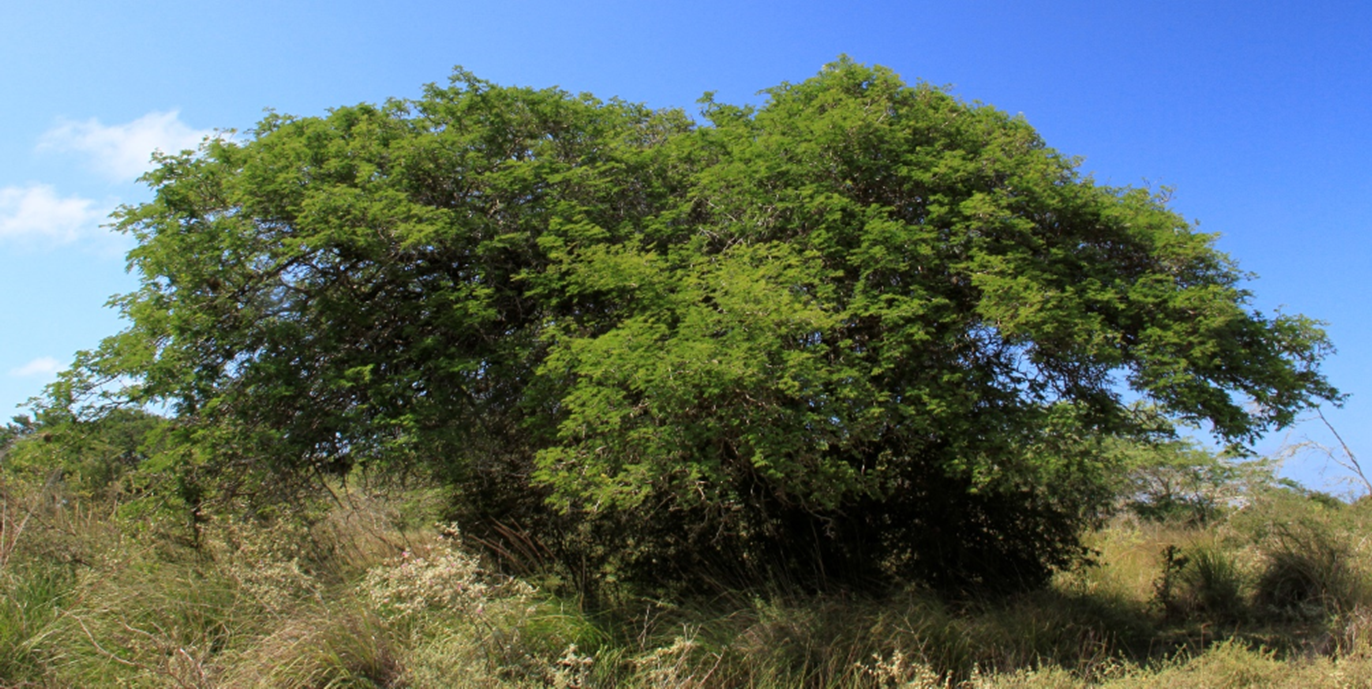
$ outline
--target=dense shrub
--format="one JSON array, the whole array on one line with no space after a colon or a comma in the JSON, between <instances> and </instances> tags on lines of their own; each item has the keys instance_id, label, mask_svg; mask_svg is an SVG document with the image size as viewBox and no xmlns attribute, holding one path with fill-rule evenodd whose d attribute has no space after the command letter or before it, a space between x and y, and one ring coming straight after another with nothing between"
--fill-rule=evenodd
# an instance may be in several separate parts
<instances>
[{"instance_id":1,"label":"dense shrub","mask_svg":"<svg viewBox=\"0 0 1372 689\"><path fill-rule=\"evenodd\" d=\"M498 87L461 71L417 100L339 108L324 117L267 116L244 140L210 140L198 152L166 157L148 177L154 200L119 212L115 225L138 241L128 256L142 286L116 301L130 325L81 358L53 389L53 414L79 411L92 396L132 405L159 404L174 412L160 457L197 534L209 498L289 499L290 491L363 469L374 474L438 476L449 483L464 530L496 553L550 559L586 593L614 579L672 591L710 586L708 579L799 582L813 590L921 581L948 590L1011 590L1036 586L1081 554L1077 536L1114 497L1104 440L1152 430L1121 400L1120 380L1167 415L1207 423L1224 439L1240 443L1337 394L1318 371L1328 344L1318 324L1299 316L1266 316L1252 309L1241 271L1152 191L1096 185L1021 119L844 59L804 82L773 87L759 109L705 101L700 124L683 113L547 90Z\"/></svg>"}]
</instances>

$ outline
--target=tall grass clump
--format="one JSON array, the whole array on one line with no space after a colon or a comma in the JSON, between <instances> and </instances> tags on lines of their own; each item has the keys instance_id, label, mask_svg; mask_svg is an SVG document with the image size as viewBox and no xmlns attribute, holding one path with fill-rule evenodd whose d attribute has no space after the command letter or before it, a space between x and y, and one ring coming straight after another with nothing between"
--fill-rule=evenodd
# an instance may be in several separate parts
<instances>
[{"instance_id":1,"label":"tall grass clump","mask_svg":"<svg viewBox=\"0 0 1372 689\"><path fill-rule=\"evenodd\" d=\"M1245 580L1233 556L1222 547L1212 544L1198 544L1189 550L1189 567L1182 573L1189 605L1193 611L1209 619L1224 622L1236 622L1248 615L1248 607L1244 594Z\"/></svg>"},{"instance_id":2,"label":"tall grass clump","mask_svg":"<svg viewBox=\"0 0 1372 689\"><path fill-rule=\"evenodd\" d=\"M1369 525L1368 506L1331 504L1322 501L1304 500L1288 495L1276 495L1235 516L1235 526L1255 543L1261 557L1252 600L1260 612L1270 616L1311 619L1332 615L1346 615L1372 606L1372 588L1369 584L1369 554L1363 535Z\"/></svg>"},{"instance_id":3,"label":"tall grass clump","mask_svg":"<svg viewBox=\"0 0 1372 689\"><path fill-rule=\"evenodd\" d=\"M63 565L36 561L0 569L0 685L10 682L17 683L40 675L44 665L43 642L53 631L62 611L63 606L73 593L74 577L71 569Z\"/></svg>"},{"instance_id":4,"label":"tall grass clump","mask_svg":"<svg viewBox=\"0 0 1372 689\"><path fill-rule=\"evenodd\" d=\"M1350 545L1326 525L1315 521L1274 526L1274 533L1265 549L1266 564L1257 584L1257 602L1269 610L1282 614L1313 617L1326 613L1349 612L1365 604L1369 596L1364 574L1353 558Z\"/></svg>"}]
</instances>

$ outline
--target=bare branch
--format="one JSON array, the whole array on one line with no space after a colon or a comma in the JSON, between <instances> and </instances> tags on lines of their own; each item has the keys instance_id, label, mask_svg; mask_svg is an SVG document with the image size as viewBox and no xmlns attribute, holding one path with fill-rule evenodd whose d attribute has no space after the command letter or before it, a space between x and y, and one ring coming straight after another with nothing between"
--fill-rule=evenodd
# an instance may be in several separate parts
<instances>
[{"instance_id":1,"label":"bare branch","mask_svg":"<svg viewBox=\"0 0 1372 689\"><path fill-rule=\"evenodd\" d=\"M1356 475L1368 492L1368 494L1372 494L1372 482L1364 472L1355 454L1336 429L1323 413L1322 408L1316 408L1315 412L1320 420L1337 441L1342 451L1344 459L1339 458L1332 452L1324 449L1333 461Z\"/></svg>"}]
</instances>

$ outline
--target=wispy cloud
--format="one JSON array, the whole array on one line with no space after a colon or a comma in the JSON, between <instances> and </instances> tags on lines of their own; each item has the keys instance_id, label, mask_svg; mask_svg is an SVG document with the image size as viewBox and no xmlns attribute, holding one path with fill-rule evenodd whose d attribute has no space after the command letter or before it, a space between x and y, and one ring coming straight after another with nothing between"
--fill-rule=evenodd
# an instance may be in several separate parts
<instances>
[{"instance_id":1,"label":"wispy cloud","mask_svg":"<svg viewBox=\"0 0 1372 689\"><path fill-rule=\"evenodd\" d=\"M0 187L0 240L37 240L60 244L69 243L81 238L105 234L99 230L99 225L112 209L93 200L76 196L61 197L51 185L35 184L24 186Z\"/></svg>"},{"instance_id":2,"label":"wispy cloud","mask_svg":"<svg viewBox=\"0 0 1372 689\"><path fill-rule=\"evenodd\" d=\"M10 375L17 377L26 377L49 376L61 371L63 367L61 363L56 359L52 357L41 357L19 367L9 371Z\"/></svg>"},{"instance_id":3,"label":"wispy cloud","mask_svg":"<svg viewBox=\"0 0 1372 689\"><path fill-rule=\"evenodd\" d=\"M151 157L155 149L169 154L196 148L204 137L214 135L214 131L193 129L180 120L178 110L163 112L152 112L126 124L106 125L93 118L84 122L64 121L44 134L39 141L38 148L74 152L88 156L90 163L97 171L115 181L131 181L152 168Z\"/></svg>"}]
</instances>

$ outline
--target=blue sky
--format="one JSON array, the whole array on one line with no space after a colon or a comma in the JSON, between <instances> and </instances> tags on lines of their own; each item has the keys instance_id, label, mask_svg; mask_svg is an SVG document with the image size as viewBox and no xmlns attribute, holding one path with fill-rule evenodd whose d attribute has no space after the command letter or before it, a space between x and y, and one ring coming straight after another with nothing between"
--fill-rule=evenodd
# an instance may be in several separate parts
<instances>
[{"instance_id":1,"label":"blue sky","mask_svg":"<svg viewBox=\"0 0 1372 689\"><path fill-rule=\"evenodd\" d=\"M1004 2L968 1L835 3L831 2L406 2L97 2L12 0L0 6L0 368L0 415L10 416L80 350L121 328L105 300L136 285L121 259L129 241L100 229L105 215L118 204L143 202L150 194L134 182L152 149L187 147L214 129L249 129L267 108L297 115L317 115L334 106L417 96L423 83L440 82L459 64L496 83L548 87L690 110L706 90L723 102L759 102L758 89L805 79L840 54L892 68L906 79L950 86L960 97L1023 114L1051 146L1085 159L1083 168L1104 183L1175 186L1174 209L1220 236L1219 247L1259 277L1250 284L1260 310L1281 308L1325 320L1339 353L1325 364L1331 379L1351 396L1345 408L1327 414L1356 453L1372 459L1372 292L1364 283L1372 264L1372 4L1353 2ZM1339 489L1317 453L1289 463L1286 472L1312 485ZM1263 452L1304 437L1331 444L1322 428L1308 424L1260 443Z\"/></svg>"}]
</instances>

